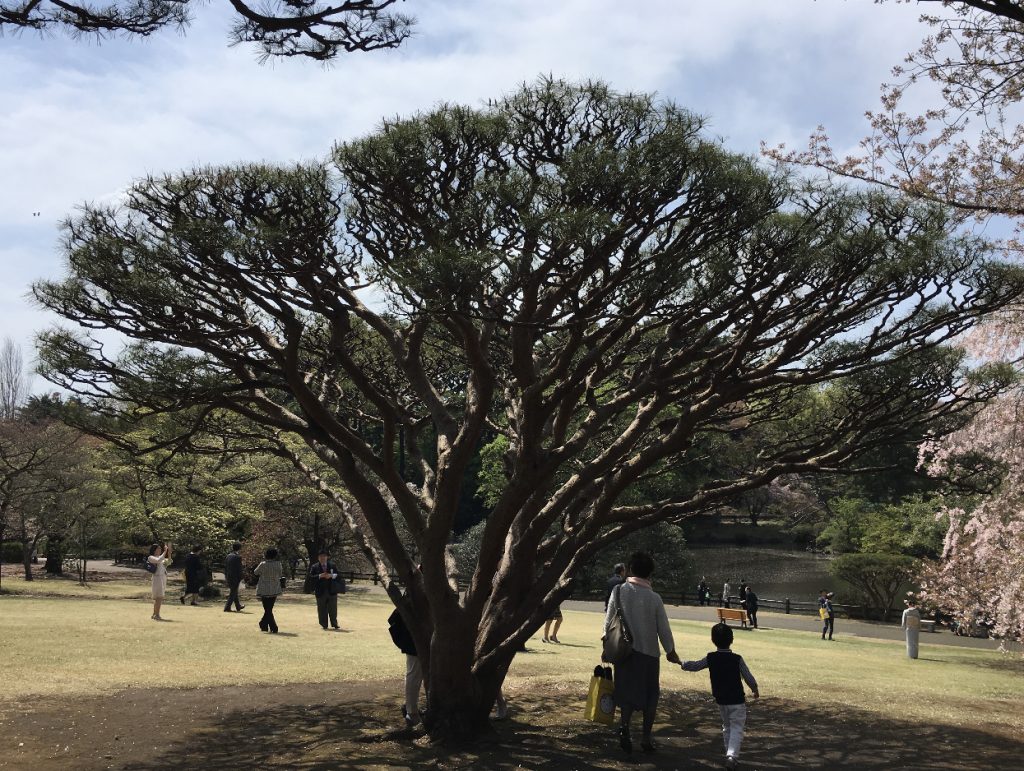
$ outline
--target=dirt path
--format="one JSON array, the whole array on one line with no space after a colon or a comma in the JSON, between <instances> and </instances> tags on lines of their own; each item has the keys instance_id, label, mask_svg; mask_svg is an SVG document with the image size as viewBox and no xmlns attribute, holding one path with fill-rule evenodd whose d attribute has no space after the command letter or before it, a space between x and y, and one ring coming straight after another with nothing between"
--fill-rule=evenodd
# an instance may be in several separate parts
<instances>
[{"instance_id":1,"label":"dirt path","mask_svg":"<svg viewBox=\"0 0 1024 771\"><path fill-rule=\"evenodd\" d=\"M656 733L659 753L624 757L609 729L581 720L583 693L544 687L510 693L513 709L510 720L496 724L496 736L470 751L448 754L432 747L421 732L402 729L397 707L402 684L398 680L381 682L341 682L326 686L254 686L199 689L132 689L109 696L66 701L46 699L0 706L0 769L165 769L200 768L383 769L719 769L722 757L716 708L707 700L664 691ZM752 706L743 751L744 769L962 769L1018 767L1024 742L993 725L992 732L888 721L860 711L824 712L777 699L766 699Z\"/></svg>"}]
</instances>

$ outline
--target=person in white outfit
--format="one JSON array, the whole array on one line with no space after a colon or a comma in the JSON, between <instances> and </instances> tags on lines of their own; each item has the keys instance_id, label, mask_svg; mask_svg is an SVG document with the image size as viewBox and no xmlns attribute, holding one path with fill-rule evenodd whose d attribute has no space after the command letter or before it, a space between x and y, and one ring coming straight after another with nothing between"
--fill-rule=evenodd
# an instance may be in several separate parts
<instances>
[{"instance_id":1,"label":"person in white outfit","mask_svg":"<svg viewBox=\"0 0 1024 771\"><path fill-rule=\"evenodd\" d=\"M901 626L905 632L907 656L911 659L917 659L919 651L919 635L921 624L920 612L917 607L916 600L911 596L904 602L907 606L903 612Z\"/></svg>"},{"instance_id":2,"label":"person in white outfit","mask_svg":"<svg viewBox=\"0 0 1024 771\"><path fill-rule=\"evenodd\" d=\"M153 612L151 618L155 620L163 620L160 614L161 605L166 592L167 577L166 564L170 561L172 554L172 545L168 543L163 547L159 544L152 544L147 561L154 567L152 579L152 596L154 601Z\"/></svg>"},{"instance_id":3,"label":"person in white outfit","mask_svg":"<svg viewBox=\"0 0 1024 771\"><path fill-rule=\"evenodd\" d=\"M737 767L744 731L747 712L742 681L746 683L756 700L759 696L758 685L742 657L732 652L733 632L729 626L720 622L711 629L711 639L717 649L698 661L686 661L681 664L682 670L692 672L709 669L713 696L719 706L722 723L723 739L726 755L726 767L732 769Z\"/></svg>"},{"instance_id":4,"label":"person in white outfit","mask_svg":"<svg viewBox=\"0 0 1024 771\"><path fill-rule=\"evenodd\" d=\"M731 587L730 582L726 581L723 586L722 599L722 606L726 608L730 608L729 600L729 596L731 591Z\"/></svg>"}]
</instances>

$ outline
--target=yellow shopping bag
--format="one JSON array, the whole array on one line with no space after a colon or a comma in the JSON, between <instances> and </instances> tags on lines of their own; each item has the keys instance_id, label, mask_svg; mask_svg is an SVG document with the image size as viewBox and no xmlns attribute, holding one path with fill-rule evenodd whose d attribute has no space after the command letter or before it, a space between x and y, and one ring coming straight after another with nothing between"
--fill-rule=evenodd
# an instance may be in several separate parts
<instances>
[{"instance_id":1,"label":"yellow shopping bag","mask_svg":"<svg viewBox=\"0 0 1024 771\"><path fill-rule=\"evenodd\" d=\"M614 711L612 671L610 667L597 666L591 679L585 713L586 719L611 726L614 722Z\"/></svg>"}]
</instances>

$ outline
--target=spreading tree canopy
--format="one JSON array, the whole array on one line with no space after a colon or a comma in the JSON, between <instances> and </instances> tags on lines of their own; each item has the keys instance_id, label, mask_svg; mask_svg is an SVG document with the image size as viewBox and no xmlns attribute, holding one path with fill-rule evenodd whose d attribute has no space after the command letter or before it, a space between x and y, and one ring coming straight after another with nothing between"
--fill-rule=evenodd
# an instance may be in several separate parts
<instances>
[{"instance_id":1,"label":"spreading tree canopy","mask_svg":"<svg viewBox=\"0 0 1024 771\"><path fill-rule=\"evenodd\" d=\"M572 590L575 575L600 549L643 527L710 509L786 474L851 470L874 447L950 431L1004 383L969 371L961 352L944 345L983 315L1021 298L1024 274L989 258L978 240L949 237L943 210L890 196L809 185L731 153L703 136L700 117L649 96L616 94L603 85L542 81L480 109L446 105L336 147L329 163L208 169L136 183L118 206L89 205L64 225L68 278L34 286L39 302L85 330L47 332L40 341L45 376L82 395L210 415L230 411L268 433L301 437L334 472L359 506L350 522L374 565L401 575L407 594L385 579L413 632L428 679L430 731L441 737L479 732L515 652ZM449 552L456 506L469 465L484 443L500 452L504 481L495 487L475 566L460 593ZM707 457L755 435L770 437L720 475ZM670 471L677 481L652 498L630 492ZM91 330L115 330L131 343L112 351Z\"/></svg>"}]
</instances>

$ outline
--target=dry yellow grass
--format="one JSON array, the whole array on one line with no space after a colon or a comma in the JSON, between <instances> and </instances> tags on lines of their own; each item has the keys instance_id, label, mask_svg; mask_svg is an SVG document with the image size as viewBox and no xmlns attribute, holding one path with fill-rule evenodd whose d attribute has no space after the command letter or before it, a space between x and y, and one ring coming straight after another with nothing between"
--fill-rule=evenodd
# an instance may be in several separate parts
<instances>
[{"instance_id":1,"label":"dry yellow grass","mask_svg":"<svg viewBox=\"0 0 1024 771\"><path fill-rule=\"evenodd\" d=\"M215 600L200 608L183 607L173 600L165 606L166 623L152 622L144 580L105 582L86 589L66 581L67 598L26 596L45 587L17 587L15 581L3 581L20 594L0 597L0 646L4 681L0 707L37 695L87 695L158 686L190 688L234 684L279 684L396 679L404 672L404 660L388 638L386 621L390 608L385 597L356 587L339 602L343 633L323 632L318 626L313 598L289 594L277 604L280 635L261 634L256 625L262 609L250 590L245 614L223 613ZM1024 687L1024 665L1019 658L971 648L925 645L917 662L905 659L900 642L854 638L823 645L815 633L775 630L740 636L736 645L760 682L763 697L834 709L846 705L878 715L956 726L1003 725L1019 732L1024 726L1017 704ZM560 645L544 645L536 637L514 664L506 687L513 696L528 691L534 682L578 695L599 658L600 613L566 611ZM677 644L683 657L698 657L710 648L707 624L673 620ZM662 683L665 690L693 693L708 691L707 674L687 674L663 662Z\"/></svg>"}]
</instances>

